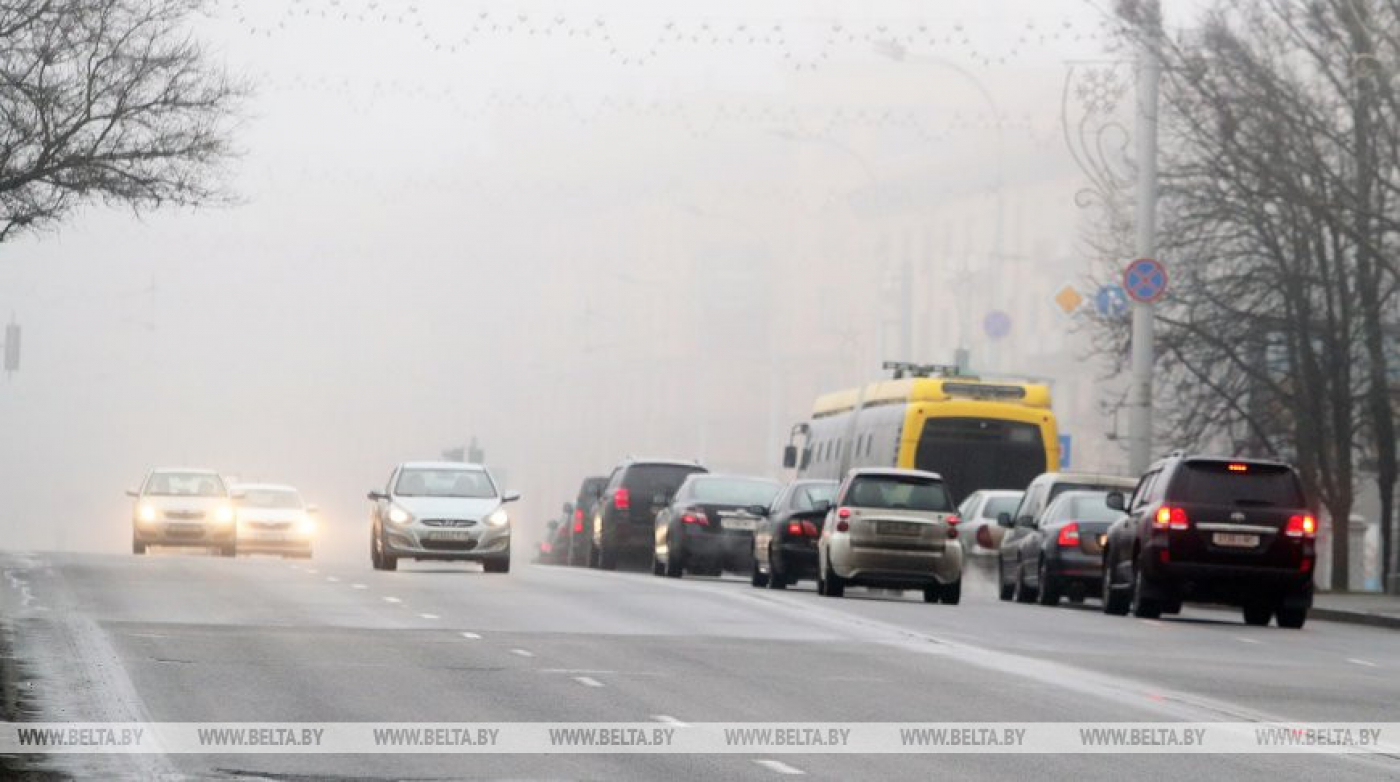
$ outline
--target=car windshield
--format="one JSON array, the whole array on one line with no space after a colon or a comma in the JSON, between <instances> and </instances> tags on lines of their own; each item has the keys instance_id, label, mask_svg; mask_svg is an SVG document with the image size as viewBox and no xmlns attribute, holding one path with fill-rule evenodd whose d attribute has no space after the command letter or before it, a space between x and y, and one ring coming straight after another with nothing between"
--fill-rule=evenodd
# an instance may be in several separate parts
<instances>
[{"instance_id":1,"label":"car windshield","mask_svg":"<svg viewBox=\"0 0 1400 782\"><path fill-rule=\"evenodd\" d=\"M497 490L485 471L453 468L406 468L401 471L395 486L394 495L406 497L494 498Z\"/></svg>"},{"instance_id":2,"label":"car windshield","mask_svg":"<svg viewBox=\"0 0 1400 782\"><path fill-rule=\"evenodd\" d=\"M801 512L816 510L818 503L825 502L829 503L833 500L838 484L834 482L827 483L815 483L803 484L793 489L792 507L794 511Z\"/></svg>"},{"instance_id":3,"label":"car windshield","mask_svg":"<svg viewBox=\"0 0 1400 782\"><path fill-rule=\"evenodd\" d=\"M224 497L227 491L220 477L210 473L184 473L169 472L152 474L148 480L143 493L150 496Z\"/></svg>"},{"instance_id":4,"label":"car windshield","mask_svg":"<svg viewBox=\"0 0 1400 782\"><path fill-rule=\"evenodd\" d=\"M304 506L298 493L292 490L274 489L250 489L243 489L244 495L240 502L242 506L269 509L299 509Z\"/></svg>"},{"instance_id":5,"label":"car windshield","mask_svg":"<svg viewBox=\"0 0 1400 782\"><path fill-rule=\"evenodd\" d=\"M1008 496L996 496L989 498L982 508L980 515L984 518L996 519L1002 512L1010 514L1015 512L1021 500L1021 495L1012 495Z\"/></svg>"},{"instance_id":6,"label":"car windshield","mask_svg":"<svg viewBox=\"0 0 1400 782\"><path fill-rule=\"evenodd\" d=\"M905 476L867 475L854 478L846 496L845 504L865 508L944 512L953 510L951 500L942 482L918 476Z\"/></svg>"},{"instance_id":7,"label":"car windshield","mask_svg":"<svg viewBox=\"0 0 1400 782\"><path fill-rule=\"evenodd\" d=\"M1291 470L1279 465L1257 465L1221 462L1187 463L1173 483L1169 496L1180 501L1222 505L1299 508L1304 505L1299 485Z\"/></svg>"},{"instance_id":8,"label":"car windshield","mask_svg":"<svg viewBox=\"0 0 1400 782\"><path fill-rule=\"evenodd\" d=\"M1108 507L1106 503L1107 492L1076 492L1059 497L1046 512L1046 518L1052 520L1072 520L1086 522L1112 522L1123 514Z\"/></svg>"},{"instance_id":9,"label":"car windshield","mask_svg":"<svg viewBox=\"0 0 1400 782\"><path fill-rule=\"evenodd\" d=\"M743 506L768 506L781 488L777 482L767 480L713 477L696 478L691 485L690 495L692 500L704 504Z\"/></svg>"}]
</instances>

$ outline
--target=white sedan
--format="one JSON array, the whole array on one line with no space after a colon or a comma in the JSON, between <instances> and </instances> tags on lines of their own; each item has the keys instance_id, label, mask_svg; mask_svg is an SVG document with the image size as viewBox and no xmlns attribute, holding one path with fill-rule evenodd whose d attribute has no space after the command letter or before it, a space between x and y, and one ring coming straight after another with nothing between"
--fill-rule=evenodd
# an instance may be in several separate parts
<instances>
[{"instance_id":1,"label":"white sedan","mask_svg":"<svg viewBox=\"0 0 1400 782\"><path fill-rule=\"evenodd\" d=\"M292 486L273 484L240 484L233 487L233 495L237 501L237 546L240 553L265 553L306 558L311 557L313 541L317 530L315 515L318 509L313 505L307 505L298 491Z\"/></svg>"}]
</instances>

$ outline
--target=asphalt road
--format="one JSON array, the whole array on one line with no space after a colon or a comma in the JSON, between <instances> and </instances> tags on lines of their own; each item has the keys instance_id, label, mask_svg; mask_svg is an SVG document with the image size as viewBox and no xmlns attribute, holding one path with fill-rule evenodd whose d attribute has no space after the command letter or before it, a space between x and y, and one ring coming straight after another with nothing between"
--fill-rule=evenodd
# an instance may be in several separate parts
<instances>
[{"instance_id":1,"label":"asphalt road","mask_svg":"<svg viewBox=\"0 0 1400 782\"><path fill-rule=\"evenodd\" d=\"M482 574L472 566L406 563L390 574L363 565L178 555L135 556L0 553L0 610L29 681L28 702L38 719L57 721L348 721L658 722L1319 720L1388 721L1400 714L1400 632L1313 621L1302 631L1244 627L1235 614L1190 608L1180 617L1148 621L1104 616L1094 605L1053 609L997 602L988 583L972 583L961 606L932 606L908 597L851 590L843 601L817 597L809 587L780 592L752 589L745 580L687 579L523 565L507 576ZM939 755L717 755L268 755L51 756L41 767L81 777L182 777L298 780L483 778L614 779L771 779L797 772L828 779L1002 778L1073 779L1094 778L1369 779L1400 776L1400 760L1355 756Z\"/></svg>"}]
</instances>

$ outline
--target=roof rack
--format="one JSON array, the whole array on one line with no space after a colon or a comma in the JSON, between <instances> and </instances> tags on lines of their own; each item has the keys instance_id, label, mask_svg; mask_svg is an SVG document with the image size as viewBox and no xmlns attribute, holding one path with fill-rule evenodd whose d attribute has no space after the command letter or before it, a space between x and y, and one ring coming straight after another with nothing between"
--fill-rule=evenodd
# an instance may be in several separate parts
<instances>
[{"instance_id":1,"label":"roof rack","mask_svg":"<svg viewBox=\"0 0 1400 782\"><path fill-rule=\"evenodd\" d=\"M893 378L897 380L907 377L926 378L935 376L947 378L956 377L966 377L970 379L976 379L969 376L962 375L959 367L955 365L929 364L921 364L909 362L885 361L882 369L894 372Z\"/></svg>"}]
</instances>

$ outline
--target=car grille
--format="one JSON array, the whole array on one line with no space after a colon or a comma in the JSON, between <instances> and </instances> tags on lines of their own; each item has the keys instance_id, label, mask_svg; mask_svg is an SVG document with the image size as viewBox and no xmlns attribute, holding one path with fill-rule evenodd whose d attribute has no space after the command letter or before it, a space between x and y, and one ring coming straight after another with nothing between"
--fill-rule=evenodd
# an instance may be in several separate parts
<instances>
[{"instance_id":1,"label":"car grille","mask_svg":"<svg viewBox=\"0 0 1400 782\"><path fill-rule=\"evenodd\" d=\"M471 527L477 524L477 520L467 519L424 519L421 523L426 526L435 527L463 528L467 527Z\"/></svg>"},{"instance_id":2,"label":"car grille","mask_svg":"<svg viewBox=\"0 0 1400 782\"><path fill-rule=\"evenodd\" d=\"M437 540L424 540L420 543L424 549L442 551L467 551L475 548L478 543L474 540L453 541Z\"/></svg>"},{"instance_id":3,"label":"car grille","mask_svg":"<svg viewBox=\"0 0 1400 782\"><path fill-rule=\"evenodd\" d=\"M293 526L291 522L253 521L245 522L245 526L250 529L258 530L283 531L290 529Z\"/></svg>"},{"instance_id":4,"label":"car grille","mask_svg":"<svg viewBox=\"0 0 1400 782\"><path fill-rule=\"evenodd\" d=\"M202 511L196 510L167 510L164 514L166 519L179 520L202 520L206 514Z\"/></svg>"},{"instance_id":5,"label":"car grille","mask_svg":"<svg viewBox=\"0 0 1400 782\"><path fill-rule=\"evenodd\" d=\"M194 524L171 524L166 528L166 533L173 537L202 537L205 531L202 525Z\"/></svg>"}]
</instances>

